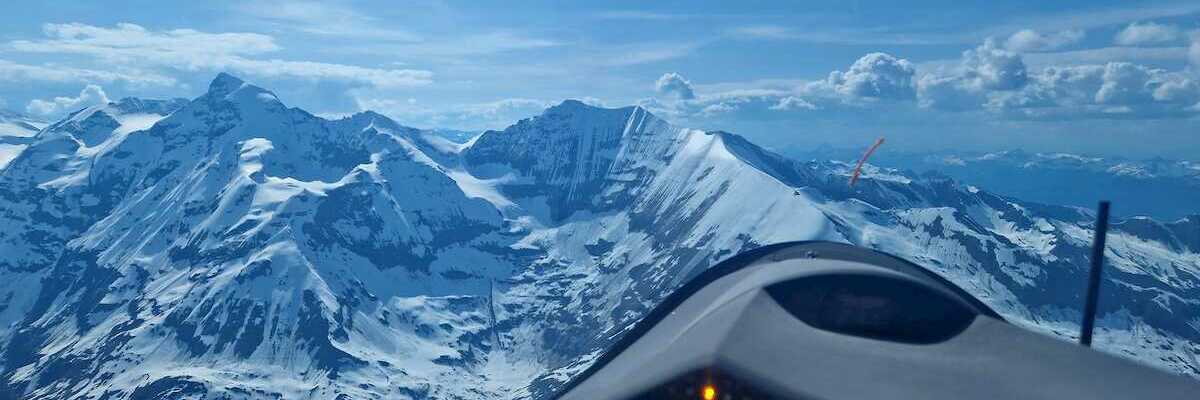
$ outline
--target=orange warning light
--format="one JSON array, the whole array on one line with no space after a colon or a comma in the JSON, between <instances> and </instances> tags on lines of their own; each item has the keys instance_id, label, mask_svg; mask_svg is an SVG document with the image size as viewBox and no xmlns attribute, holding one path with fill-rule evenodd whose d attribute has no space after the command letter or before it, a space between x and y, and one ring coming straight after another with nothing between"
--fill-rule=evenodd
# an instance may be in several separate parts
<instances>
[{"instance_id":1,"label":"orange warning light","mask_svg":"<svg viewBox=\"0 0 1200 400\"><path fill-rule=\"evenodd\" d=\"M703 400L716 400L716 388L710 384L703 387L701 392L701 396Z\"/></svg>"}]
</instances>

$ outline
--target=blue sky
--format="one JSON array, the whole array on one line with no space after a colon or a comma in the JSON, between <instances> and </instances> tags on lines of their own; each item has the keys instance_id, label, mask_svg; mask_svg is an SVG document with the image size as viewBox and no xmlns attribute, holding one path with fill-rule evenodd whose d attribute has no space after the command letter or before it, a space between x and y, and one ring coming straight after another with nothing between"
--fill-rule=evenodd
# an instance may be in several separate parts
<instances>
[{"instance_id":1,"label":"blue sky","mask_svg":"<svg viewBox=\"0 0 1200 400\"><path fill-rule=\"evenodd\" d=\"M0 21L0 107L51 118L98 101L126 97L196 97L217 72L228 71L276 92L287 103L320 115L337 116L371 108L412 126L469 129L500 128L569 97L607 106L641 105L682 126L739 132L768 147L864 146L879 134L889 137L888 147L910 150L986 150L1020 148L1035 151L1066 151L1135 157L1197 158L1200 153L1200 2L1064 1L1032 6L1032 2L938 1L899 5L883 1L783 2L480 2L283 2L269 1L201 2L117 1L111 2L44 2L7 8Z\"/></svg>"}]
</instances>

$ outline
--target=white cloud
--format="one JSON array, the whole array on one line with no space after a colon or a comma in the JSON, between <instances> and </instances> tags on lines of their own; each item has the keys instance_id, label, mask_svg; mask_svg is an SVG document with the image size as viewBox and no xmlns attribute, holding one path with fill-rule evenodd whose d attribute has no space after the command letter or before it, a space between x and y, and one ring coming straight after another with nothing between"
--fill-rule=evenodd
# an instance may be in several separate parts
<instances>
[{"instance_id":1,"label":"white cloud","mask_svg":"<svg viewBox=\"0 0 1200 400\"><path fill-rule=\"evenodd\" d=\"M1179 74L1167 74L1159 79L1163 82L1155 88L1152 96L1156 101L1168 103L1174 103L1193 104L1200 100L1200 82L1190 77Z\"/></svg>"},{"instance_id":2,"label":"white cloud","mask_svg":"<svg viewBox=\"0 0 1200 400\"><path fill-rule=\"evenodd\" d=\"M870 53L860 58L845 72L833 71L825 82L841 94L855 98L902 99L909 99L915 97L915 89L913 80L915 73L913 65L907 60L898 58L885 53Z\"/></svg>"},{"instance_id":3,"label":"white cloud","mask_svg":"<svg viewBox=\"0 0 1200 400\"><path fill-rule=\"evenodd\" d=\"M676 72L673 72L663 74L656 82L655 87L656 92L662 95L670 96L678 99L689 100L695 98L695 95L691 83Z\"/></svg>"},{"instance_id":4,"label":"white cloud","mask_svg":"<svg viewBox=\"0 0 1200 400\"><path fill-rule=\"evenodd\" d=\"M471 32L457 25L452 34L436 35L422 35L396 26L402 24L395 20L385 20L333 2L260 0L234 6L234 11L254 19L256 23L272 24L282 29L333 38L356 40L354 44L338 51L374 54L386 54L406 58L427 60L432 57L449 58L459 62L462 56L493 54L503 52L545 48L564 45L556 40L528 36L514 31L502 30L483 32ZM441 6L430 4L424 6L409 3L404 6L411 15L420 15L423 22L439 21L444 10Z\"/></svg>"},{"instance_id":5,"label":"white cloud","mask_svg":"<svg viewBox=\"0 0 1200 400\"><path fill-rule=\"evenodd\" d=\"M1162 24L1151 22L1140 23L1134 22L1123 29L1114 37L1114 42L1119 45L1126 46L1134 46L1152 44L1157 44L1174 41L1182 37L1182 33L1180 29L1172 25Z\"/></svg>"},{"instance_id":6,"label":"white cloud","mask_svg":"<svg viewBox=\"0 0 1200 400\"><path fill-rule=\"evenodd\" d=\"M774 25L754 25L735 28L731 32L736 35L755 38L774 39L793 39L799 37L790 28Z\"/></svg>"},{"instance_id":7,"label":"white cloud","mask_svg":"<svg viewBox=\"0 0 1200 400\"><path fill-rule=\"evenodd\" d=\"M590 96L583 96L583 97L574 98L590 106L606 108L611 108L609 103L599 98L594 97Z\"/></svg>"},{"instance_id":8,"label":"white cloud","mask_svg":"<svg viewBox=\"0 0 1200 400\"><path fill-rule=\"evenodd\" d=\"M801 98L793 96L788 96L779 100L779 102L774 105L769 107L770 110L782 111L799 110L816 110L819 108L812 103Z\"/></svg>"},{"instance_id":9,"label":"white cloud","mask_svg":"<svg viewBox=\"0 0 1200 400\"><path fill-rule=\"evenodd\" d=\"M1050 50L1056 49L1076 43L1083 39L1085 34L1082 30L1067 30L1046 34L1030 29L1023 29L1011 35L1005 42L1005 49L1016 52L1026 52Z\"/></svg>"},{"instance_id":10,"label":"white cloud","mask_svg":"<svg viewBox=\"0 0 1200 400\"><path fill-rule=\"evenodd\" d=\"M949 70L941 69L922 76L918 82L918 103L921 107L955 111L978 109L988 102L993 93L1020 89L1025 86L1028 80L1028 73L1021 55L999 47L994 40L989 38L980 46L963 52L958 66ZM1011 97L999 95L1003 98Z\"/></svg>"},{"instance_id":11,"label":"white cloud","mask_svg":"<svg viewBox=\"0 0 1200 400\"><path fill-rule=\"evenodd\" d=\"M1031 76L1029 84L1019 91L989 93L987 108L1013 116L1038 119L1101 118L1121 118L1125 119L1193 116L1199 110L1189 109L1190 105L1200 100L1200 84L1182 72L1172 72L1124 62L1111 62L1103 65L1089 65L1052 67Z\"/></svg>"},{"instance_id":12,"label":"white cloud","mask_svg":"<svg viewBox=\"0 0 1200 400\"><path fill-rule=\"evenodd\" d=\"M963 53L959 66L948 71L944 68L927 73L918 80L918 103L921 107L958 111L981 109L1023 119L1128 118L1152 118L1190 115L1185 106L1200 100L1200 85L1182 72L1172 72L1127 62L1112 62L1078 65L1051 65L1038 72L1028 72L1021 55L997 47L993 40L987 40L983 45Z\"/></svg>"},{"instance_id":13,"label":"white cloud","mask_svg":"<svg viewBox=\"0 0 1200 400\"><path fill-rule=\"evenodd\" d=\"M28 65L0 59L0 80L18 82L41 81L65 83L69 82L88 83L107 83L117 81L123 81L136 86L173 86L177 83L174 78L156 73L131 69L122 72L104 71L76 68L59 65Z\"/></svg>"},{"instance_id":14,"label":"white cloud","mask_svg":"<svg viewBox=\"0 0 1200 400\"><path fill-rule=\"evenodd\" d=\"M1103 104L1137 104L1146 102L1152 99L1151 80L1151 72L1145 67L1128 63L1110 63L1105 66L1105 71L1102 77L1103 82L1101 88L1096 92L1095 99L1096 103Z\"/></svg>"},{"instance_id":15,"label":"white cloud","mask_svg":"<svg viewBox=\"0 0 1200 400\"><path fill-rule=\"evenodd\" d=\"M430 71L406 69L379 69L340 64L304 61L288 61L275 59L265 60L256 60L233 58L220 65L213 65L213 69L225 69L265 77L275 77L323 80L333 80L366 83L382 87L400 87L425 85L431 83L433 75Z\"/></svg>"},{"instance_id":16,"label":"white cloud","mask_svg":"<svg viewBox=\"0 0 1200 400\"><path fill-rule=\"evenodd\" d=\"M44 53L66 53L92 55L108 61L122 63L151 60L181 64L192 68L232 57L254 55L272 52L280 49L270 36L253 33L208 33L187 29L177 29L155 32L135 24L121 22L112 28L100 27L77 23L45 24L42 31L48 39L35 41L19 40L8 43L10 48L18 51Z\"/></svg>"},{"instance_id":17,"label":"white cloud","mask_svg":"<svg viewBox=\"0 0 1200 400\"><path fill-rule=\"evenodd\" d=\"M299 1L250 1L235 6L234 10L257 19L273 23L283 28L295 30L316 35L381 40L413 42L423 40L420 36L402 29L383 26L377 18L365 15L350 8L327 2Z\"/></svg>"},{"instance_id":18,"label":"white cloud","mask_svg":"<svg viewBox=\"0 0 1200 400\"><path fill-rule=\"evenodd\" d=\"M493 118L507 113L529 111L539 112L553 105L553 103L542 100L523 98L509 98L495 101L471 105L464 107L462 111L463 118L475 117L482 118Z\"/></svg>"},{"instance_id":19,"label":"white cloud","mask_svg":"<svg viewBox=\"0 0 1200 400\"><path fill-rule=\"evenodd\" d=\"M918 76L909 61L883 53L866 54L845 72L834 71L825 80L726 83L704 85L705 92L690 100L676 101L644 100L639 104L665 117L702 123L705 118L773 118L761 111L822 109L821 115L848 115L888 107L890 111L902 112L905 103L912 101L921 108L948 111L992 113L997 117L1026 120L1187 118L1200 113L1200 107L1192 106L1200 101L1200 82L1185 71L1169 71L1133 63L1109 62L1078 65L1052 65L1033 72L1026 66L1023 55L1000 46L992 39L964 52L954 65L944 64L935 69L927 68ZM876 102L872 99L889 99L893 102ZM1053 53L1031 53L1039 56ZM736 117L724 115L737 112ZM1121 48L1136 50L1156 49Z\"/></svg>"},{"instance_id":20,"label":"white cloud","mask_svg":"<svg viewBox=\"0 0 1200 400\"><path fill-rule=\"evenodd\" d=\"M380 69L333 63L256 58L280 49L270 36L252 33L207 33L189 29L154 31L133 24L123 23L110 28L73 23L69 24L47 24L44 28L47 39L34 41L22 40L10 42L8 47L17 51L62 54L79 54L92 56L106 64L122 66L150 66L191 70L233 71L255 76L337 80L389 87L425 85L432 82L432 72L408 69Z\"/></svg>"},{"instance_id":21,"label":"white cloud","mask_svg":"<svg viewBox=\"0 0 1200 400\"><path fill-rule=\"evenodd\" d=\"M972 85L960 75L946 75L932 73L922 76L918 82L918 103L921 107L955 111L969 110L979 108L986 100L983 91Z\"/></svg>"},{"instance_id":22,"label":"white cloud","mask_svg":"<svg viewBox=\"0 0 1200 400\"><path fill-rule=\"evenodd\" d=\"M32 114L47 116L54 115L79 109L95 105L101 105L108 104L109 100L102 88L96 85L87 85L80 93L77 97L56 97L48 100L34 99L27 105L26 110Z\"/></svg>"},{"instance_id":23,"label":"white cloud","mask_svg":"<svg viewBox=\"0 0 1200 400\"><path fill-rule=\"evenodd\" d=\"M662 117L679 122L701 124L707 123L702 120L720 117L724 114L737 113L741 116L747 116L739 113L749 113L750 118L778 118L782 111L793 111L814 110L822 108L813 102L818 99L805 99L798 91L788 90L753 88L737 89L748 85L744 83L726 83L709 86L727 88L720 91L713 91L698 95L691 99L677 99L661 100L657 98L647 98L639 100L637 104ZM763 114L769 110L770 114Z\"/></svg>"},{"instance_id":24,"label":"white cloud","mask_svg":"<svg viewBox=\"0 0 1200 400\"><path fill-rule=\"evenodd\" d=\"M352 90L350 94L360 111L375 111L388 116L403 124L424 128L450 128L470 130L502 129L520 119L539 114L555 103L542 100L526 98L509 98L487 102L446 107L428 106L411 99L394 99L376 92Z\"/></svg>"},{"instance_id":25,"label":"white cloud","mask_svg":"<svg viewBox=\"0 0 1200 400\"><path fill-rule=\"evenodd\" d=\"M732 112L737 110L737 105L724 102L713 103L702 108L700 112L701 115L711 117L720 114Z\"/></svg>"},{"instance_id":26,"label":"white cloud","mask_svg":"<svg viewBox=\"0 0 1200 400\"><path fill-rule=\"evenodd\" d=\"M978 88L989 90L1009 90L1019 88L1025 84L1027 77L1026 67L1018 54L999 48L992 39L987 39L982 46L963 52L962 69L963 76Z\"/></svg>"}]
</instances>

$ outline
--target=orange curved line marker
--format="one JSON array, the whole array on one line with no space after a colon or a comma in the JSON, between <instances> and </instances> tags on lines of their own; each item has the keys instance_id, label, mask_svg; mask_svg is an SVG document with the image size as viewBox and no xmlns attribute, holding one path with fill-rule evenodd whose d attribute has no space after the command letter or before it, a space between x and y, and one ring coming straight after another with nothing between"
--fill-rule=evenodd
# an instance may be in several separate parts
<instances>
[{"instance_id":1,"label":"orange curved line marker","mask_svg":"<svg viewBox=\"0 0 1200 400\"><path fill-rule=\"evenodd\" d=\"M849 186L851 187L855 185L860 175L862 167L866 161L876 150L879 147L884 143L884 137L879 137L860 159L855 168L849 181Z\"/></svg>"}]
</instances>

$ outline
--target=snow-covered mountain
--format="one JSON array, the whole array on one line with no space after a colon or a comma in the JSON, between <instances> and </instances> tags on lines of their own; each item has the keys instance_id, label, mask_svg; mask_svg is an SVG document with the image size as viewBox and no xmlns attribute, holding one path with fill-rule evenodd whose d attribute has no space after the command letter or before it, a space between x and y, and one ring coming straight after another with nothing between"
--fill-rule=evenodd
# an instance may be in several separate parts
<instances>
[{"instance_id":1,"label":"snow-covered mountain","mask_svg":"<svg viewBox=\"0 0 1200 400\"><path fill-rule=\"evenodd\" d=\"M941 178L915 177L872 167L854 189L847 188L845 163L795 161L764 150L736 135L675 127L638 107L604 109L569 100L501 131L488 131L463 144L401 125L371 111L332 121L283 105L273 93L222 73L203 96L187 102L136 101L137 107L104 106L83 110L44 129L0 174L0 340L3 344L0 398L142 398L160 396L207 398L541 398L588 364L658 300L702 269L737 252L772 242L807 239L844 241L882 249L930 267L966 288L1015 322L1069 338L1077 328L1092 222L1087 210L1024 203ZM1167 223L1138 218L1117 223L1112 233L1096 345L1180 373L1200 375L1200 216Z\"/></svg>"},{"instance_id":2,"label":"snow-covered mountain","mask_svg":"<svg viewBox=\"0 0 1200 400\"><path fill-rule=\"evenodd\" d=\"M4 168L7 164L26 148L34 135L47 124L41 120L22 114L5 110L0 110L0 171Z\"/></svg>"},{"instance_id":3,"label":"snow-covered mountain","mask_svg":"<svg viewBox=\"0 0 1200 400\"><path fill-rule=\"evenodd\" d=\"M1088 156L1068 153L1032 153L1019 150L985 153L934 152L930 153L891 151L885 149L872 156L871 162L876 165L913 171L918 174L937 173L999 193L1027 200L1050 204L1092 207L1100 200L1113 200L1113 213L1123 216L1145 216L1173 220L1200 212L1200 161L1157 158L1137 160L1113 157ZM853 161L861 155L862 149L839 149L824 146L816 148L787 150L787 154L802 159Z\"/></svg>"},{"instance_id":4,"label":"snow-covered mountain","mask_svg":"<svg viewBox=\"0 0 1200 400\"><path fill-rule=\"evenodd\" d=\"M438 128L434 129L425 130L426 133L443 138L453 143L461 144L469 142L473 138L479 135L482 132L476 131L469 131L453 129Z\"/></svg>"}]
</instances>

